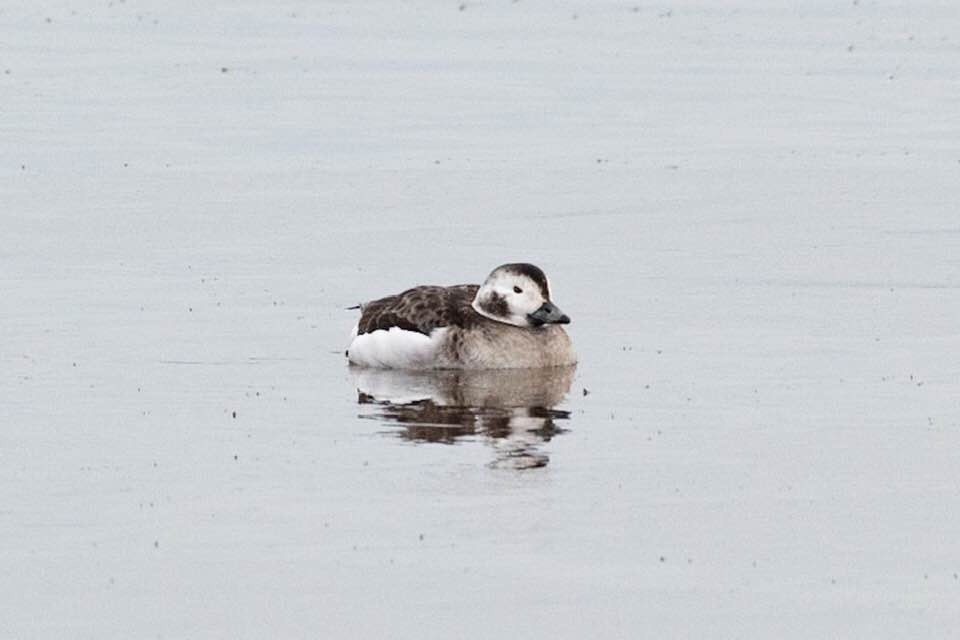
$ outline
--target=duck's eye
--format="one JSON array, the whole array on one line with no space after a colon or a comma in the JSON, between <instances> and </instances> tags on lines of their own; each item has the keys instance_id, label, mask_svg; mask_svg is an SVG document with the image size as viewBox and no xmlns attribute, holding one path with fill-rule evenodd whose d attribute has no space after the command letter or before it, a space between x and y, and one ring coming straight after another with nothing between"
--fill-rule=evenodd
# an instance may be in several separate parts
<instances>
[{"instance_id":1,"label":"duck's eye","mask_svg":"<svg viewBox=\"0 0 960 640\"><path fill-rule=\"evenodd\" d=\"M518 286L514 286L513 289L514 292L518 294L520 294L522 293L522 289L519 287Z\"/></svg>"}]
</instances>

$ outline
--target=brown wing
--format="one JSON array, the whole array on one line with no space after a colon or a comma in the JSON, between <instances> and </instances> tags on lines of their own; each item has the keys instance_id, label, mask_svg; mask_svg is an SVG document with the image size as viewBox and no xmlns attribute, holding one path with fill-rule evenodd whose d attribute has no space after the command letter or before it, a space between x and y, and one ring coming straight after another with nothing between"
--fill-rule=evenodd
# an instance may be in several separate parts
<instances>
[{"instance_id":1,"label":"brown wing","mask_svg":"<svg viewBox=\"0 0 960 640\"><path fill-rule=\"evenodd\" d=\"M362 305L362 313L358 325L358 334L370 333L376 330L396 327L429 335L433 329L454 325L462 325L468 322L476 312L472 310L471 304L479 287L478 285L460 285L451 287L429 286L421 286Z\"/></svg>"}]
</instances>

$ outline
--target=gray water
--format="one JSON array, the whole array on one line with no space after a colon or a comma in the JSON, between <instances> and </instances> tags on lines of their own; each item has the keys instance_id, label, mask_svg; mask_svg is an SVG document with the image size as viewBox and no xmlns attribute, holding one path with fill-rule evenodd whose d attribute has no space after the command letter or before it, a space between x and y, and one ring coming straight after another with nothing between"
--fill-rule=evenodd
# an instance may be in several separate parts
<instances>
[{"instance_id":1,"label":"gray water","mask_svg":"<svg viewBox=\"0 0 960 640\"><path fill-rule=\"evenodd\" d=\"M566 637L950 637L960 616L960 382L958 68L960 13L951 3L813 2L794 10L763 3L365 3L304 5L145 3L13 3L0 12L0 265L0 636L21 638ZM355 314L346 307L418 284L476 283L499 263L521 260L544 267L581 359L576 370L539 378L356 371L342 357Z\"/></svg>"}]
</instances>

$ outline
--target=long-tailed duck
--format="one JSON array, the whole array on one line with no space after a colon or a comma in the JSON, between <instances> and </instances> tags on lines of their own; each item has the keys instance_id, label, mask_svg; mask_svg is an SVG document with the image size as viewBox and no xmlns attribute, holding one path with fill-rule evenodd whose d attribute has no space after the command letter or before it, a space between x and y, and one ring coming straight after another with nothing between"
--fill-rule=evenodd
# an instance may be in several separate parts
<instances>
[{"instance_id":1,"label":"long-tailed duck","mask_svg":"<svg viewBox=\"0 0 960 640\"><path fill-rule=\"evenodd\" d=\"M358 365L388 368L424 369L460 368L467 369L523 368L560 366L574 364L577 359L569 337L560 325L571 322L551 301L548 281L542 270L532 264L518 263L502 265L493 270L482 285L422 286L361 305L361 317L353 332L347 355L350 362Z\"/></svg>"}]
</instances>

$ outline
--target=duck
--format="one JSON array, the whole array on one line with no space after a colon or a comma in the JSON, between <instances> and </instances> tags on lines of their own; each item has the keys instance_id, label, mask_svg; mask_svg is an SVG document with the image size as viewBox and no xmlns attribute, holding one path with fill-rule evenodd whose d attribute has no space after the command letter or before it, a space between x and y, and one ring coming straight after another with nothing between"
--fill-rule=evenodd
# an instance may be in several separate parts
<instances>
[{"instance_id":1,"label":"duck","mask_svg":"<svg viewBox=\"0 0 960 640\"><path fill-rule=\"evenodd\" d=\"M449 286L418 286L396 294L358 305L361 315L352 332L346 354L350 365L394 369L510 369L567 366L576 364L577 358L570 338L563 327L571 321L551 300L549 280L540 268L530 263L510 263L497 266L480 285L468 284Z\"/></svg>"}]
</instances>

